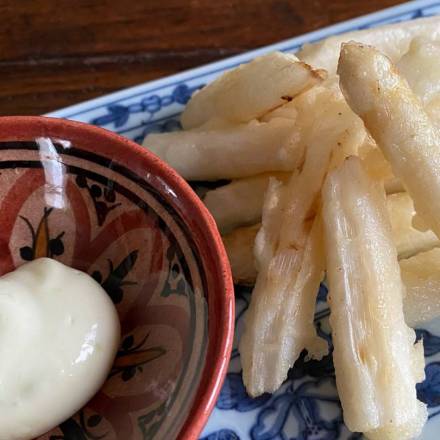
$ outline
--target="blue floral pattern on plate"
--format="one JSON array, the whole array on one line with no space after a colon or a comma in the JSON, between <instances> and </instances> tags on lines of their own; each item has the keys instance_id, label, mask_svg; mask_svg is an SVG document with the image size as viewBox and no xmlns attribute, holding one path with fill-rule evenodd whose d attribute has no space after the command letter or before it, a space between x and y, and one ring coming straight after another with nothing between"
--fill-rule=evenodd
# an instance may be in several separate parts
<instances>
[{"instance_id":1,"label":"blue floral pattern on plate","mask_svg":"<svg viewBox=\"0 0 440 440\"><path fill-rule=\"evenodd\" d=\"M202 435L201 440L351 440L362 439L362 434L349 432L342 422L342 411L336 392L332 355L327 356L321 361L305 362L303 354L290 372L288 379L275 394L252 399L247 395L241 377L241 366L237 347L243 324L243 315L249 304L250 289L236 286L236 336L228 374L214 411ZM148 83L51 113L50 116L64 117L99 125L140 142L147 133L180 130L179 116L184 106L194 92L226 70L266 52L276 50L295 52L304 43L317 41L334 34L433 15L440 14L440 0L421 0L407 3L382 11L332 26L276 44L166 78ZM429 324L426 328L417 330L418 337L424 340L426 363L426 380L417 387L418 397L428 404L430 419L422 435L423 440L437 440L440 427L440 319ZM319 294L315 321L319 332L331 343L328 321L329 312L325 302L327 289L322 285Z\"/></svg>"}]
</instances>

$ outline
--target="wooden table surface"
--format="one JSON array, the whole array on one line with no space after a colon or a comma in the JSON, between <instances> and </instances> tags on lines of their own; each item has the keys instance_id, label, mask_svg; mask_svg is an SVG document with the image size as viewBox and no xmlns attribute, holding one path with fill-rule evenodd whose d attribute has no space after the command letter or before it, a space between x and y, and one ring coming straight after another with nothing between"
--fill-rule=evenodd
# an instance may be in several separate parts
<instances>
[{"instance_id":1,"label":"wooden table surface","mask_svg":"<svg viewBox=\"0 0 440 440\"><path fill-rule=\"evenodd\" d=\"M341 21L401 3L396 0L133 0L129 1L107 0L0 0L0 111L0 115L41 114L126 87L164 76L323 27Z\"/></svg>"}]
</instances>

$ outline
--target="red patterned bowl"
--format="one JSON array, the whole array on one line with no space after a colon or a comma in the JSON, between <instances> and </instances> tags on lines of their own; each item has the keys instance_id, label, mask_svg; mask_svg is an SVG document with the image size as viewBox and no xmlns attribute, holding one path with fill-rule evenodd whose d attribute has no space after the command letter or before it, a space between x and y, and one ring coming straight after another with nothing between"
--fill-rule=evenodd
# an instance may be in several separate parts
<instances>
[{"instance_id":1,"label":"red patterned bowl","mask_svg":"<svg viewBox=\"0 0 440 440\"><path fill-rule=\"evenodd\" d=\"M122 325L122 344L107 382L86 407L41 439L131 440L138 439L196 439L213 407L225 375L233 337L233 288L227 258L214 222L195 194L176 173L151 153L133 142L100 128L63 120L40 117L0 117L0 273L5 273L34 258L48 256L87 272L100 282L116 305Z\"/></svg>"}]
</instances>

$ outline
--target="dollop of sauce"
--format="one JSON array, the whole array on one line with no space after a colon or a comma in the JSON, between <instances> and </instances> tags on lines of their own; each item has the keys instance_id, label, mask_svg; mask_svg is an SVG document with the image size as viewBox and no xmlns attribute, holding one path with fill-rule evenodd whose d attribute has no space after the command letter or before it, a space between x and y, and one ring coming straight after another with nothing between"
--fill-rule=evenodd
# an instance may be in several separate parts
<instances>
[{"instance_id":1,"label":"dollop of sauce","mask_svg":"<svg viewBox=\"0 0 440 440\"><path fill-rule=\"evenodd\" d=\"M88 275L49 258L41 258L27 264L0 278L0 440L27 440L43 434L68 418L88 402L103 384L112 366L120 340L120 325L115 307L106 293L98 283Z\"/></svg>"}]
</instances>

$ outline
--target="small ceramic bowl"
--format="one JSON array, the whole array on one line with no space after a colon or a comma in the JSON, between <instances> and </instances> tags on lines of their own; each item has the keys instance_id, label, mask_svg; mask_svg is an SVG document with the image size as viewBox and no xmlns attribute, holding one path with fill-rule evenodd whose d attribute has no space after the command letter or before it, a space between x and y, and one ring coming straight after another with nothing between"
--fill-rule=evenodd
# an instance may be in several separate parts
<instances>
[{"instance_id":1,"label":"small ceramic bowl","mask_svg":"<svg viewBox=\"0 0 440 440\"><path fill-rule=\"evenodd\" d=\"M133 440L138 439L197 439L213 407L226 372L233 338L233 287L227 258L213 219L184 180L155 156L135 143L103 129L64 120L40 117L0 117L0 270L3 274L32 259L47 256L89 273L103 286L117 307L122 327L122 342L107 382L87 406L41 439Z\"/></svg>"}]
</instances>

